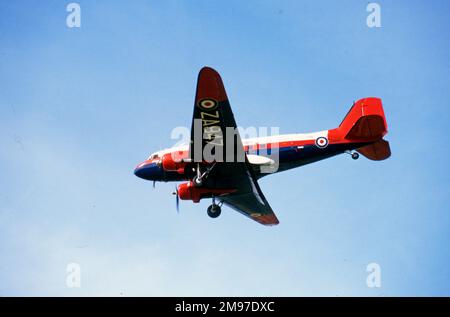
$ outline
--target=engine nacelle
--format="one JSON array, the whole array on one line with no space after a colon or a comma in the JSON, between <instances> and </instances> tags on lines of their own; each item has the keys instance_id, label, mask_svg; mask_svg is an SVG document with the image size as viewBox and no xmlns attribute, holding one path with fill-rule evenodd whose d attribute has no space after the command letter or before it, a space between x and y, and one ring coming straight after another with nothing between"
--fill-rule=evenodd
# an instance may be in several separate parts
<instances>
[{"instance_id":1,"label":"engine nacelle","mask_svg":"<svg viewBox=\"0 0 450 317\"><path fill-rule=\"evenodd\" d=\"M197 204L201 198L216 196L221 196L232 193L237 190L233 189L216 189L201 187L197 187L191 182L186 183L179 184L177 188L179 198L183 200L191 200Z\"/></svg>"},{"instance_id":2,"label":"engine nacelle","mask_svg":"<svg viewBox=\"0 0 450 317\"><path fill-rule=\"evenodd\" d=\"M183 200L191 200L194 202L199 202L201 197L200 193L196 187L194 186L192 182L187 182L189 183L183 183L179 185L178 185L177 189L179 198Z\"/></svg>"},{"instance_id":3,"label":"engine nacelle","mask_svg":"<svg viewBox=\"0 0 450 317\"><path fill-rule=\"evenodd\" d=\"M185 173L185 169L186 163L181 159L183 158L178 158L176 154L168 153L164 155L163 155L161 159L161 163L164 170L167 171L175 171L180 174L184 174Z\"/></svg>"}]
</instances>

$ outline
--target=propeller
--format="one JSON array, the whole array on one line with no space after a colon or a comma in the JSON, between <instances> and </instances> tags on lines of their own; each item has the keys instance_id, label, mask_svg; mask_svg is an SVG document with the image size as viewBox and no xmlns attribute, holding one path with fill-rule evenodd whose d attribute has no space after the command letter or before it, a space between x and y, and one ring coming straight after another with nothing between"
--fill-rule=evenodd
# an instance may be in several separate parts
<instances>
[{"instance_id":1,"label":"propeller","mask_svg":"<svg viewBox=\"0 0 450 317\"><path fill-rule=\"evenodd\" d=\"M156 181L153 181L153 188L155 188L155 185Z\"/></svg>"},{"instance_id":2,"label":"propeller","mask_svg":"<svg viewBox=\"0 0 450 317\"><path fill-rule=\"evenodd\" d=\"M175 192L171 193L176 196L176 208L178 214L179 212L179 201L178 188L179 187L175 186Z\"/></svg>"}]
</instances>

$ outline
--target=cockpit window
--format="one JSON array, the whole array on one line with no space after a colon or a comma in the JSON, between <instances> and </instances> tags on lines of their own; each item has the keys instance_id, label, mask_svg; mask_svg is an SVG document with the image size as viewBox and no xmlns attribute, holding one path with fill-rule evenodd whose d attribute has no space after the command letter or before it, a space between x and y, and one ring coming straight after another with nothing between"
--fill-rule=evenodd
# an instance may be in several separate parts
<instances>
[{"instance_id":1,"label":"cockpit window","mask_svg":"<svg viewBox=\"0 0 450 317\"><path fill-rule=\"evenodd\" d=\"M158 158L158 154L153 154L147 159L150 160L157 159Z\"/></svg>"}]
</instances>

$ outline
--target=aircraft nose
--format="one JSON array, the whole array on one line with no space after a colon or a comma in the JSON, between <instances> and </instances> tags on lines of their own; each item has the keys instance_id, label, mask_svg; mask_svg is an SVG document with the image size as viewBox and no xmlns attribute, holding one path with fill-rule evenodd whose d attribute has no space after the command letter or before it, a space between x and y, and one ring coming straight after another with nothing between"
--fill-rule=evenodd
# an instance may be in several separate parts
<instances>
[{"instance_id":1,"label":"aircraft nose","mask_svg":"<svg viewBox=\"0 0 450 317\"><path fill-rule=\"evenodd\" d=\"M134 172L135 176L142 178L143 178L144 174L144 167L140 165L139 165L135 168Z\"/></svg>"},{"instance_id":2,"label":"aircraft nose","mask_svg":"<svg viewBox=\"0 0 450 317\"><path fill-rule=\"evenodd\" d=\"M140 164L135 168L134 173L137 177L148 180L162 180L163 176L163 173L161 167L159 166L154 162L144 162Z\"/></svg>"}]
</instances>

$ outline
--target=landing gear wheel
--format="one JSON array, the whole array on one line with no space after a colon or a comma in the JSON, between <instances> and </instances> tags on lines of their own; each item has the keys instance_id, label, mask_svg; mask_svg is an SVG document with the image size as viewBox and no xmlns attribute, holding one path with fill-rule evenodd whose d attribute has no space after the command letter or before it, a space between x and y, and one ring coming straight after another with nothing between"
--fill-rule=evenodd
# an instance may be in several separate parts
<instances>
[{"instance_id":1,"label":"landing gear wheel","mask_svg":"<svg viewBox=\"0 0 450 317\"><path fill-rule=\"evenodd\" d=\"M359 154L357 152L353 152L351 155L352 159L357 160L359 158Z\"/></svg>"},{"instance_id":2,"label":"landing gear wheel","mask_svg":"<svg viewBox=\"0 0 450 317\"><path fill-rule=\"evenodd\" d=\"M195 187L201 187L203 184L203 179L197 176L196 175L193 179L193 183Z\"/></svg>"},{"instance_id":3,"label":"landing gear wheel","mask_svg":"<svg viewBox=\"0 0 450 317\"><path fill-rule=\"evenodd\" d=\"M212 218L217 218L221 213L221 208L220 206L216 204L213 204L208 207L207 212L208 216Z\"/></svg>"}]
</instances>

